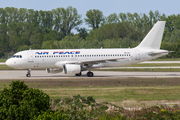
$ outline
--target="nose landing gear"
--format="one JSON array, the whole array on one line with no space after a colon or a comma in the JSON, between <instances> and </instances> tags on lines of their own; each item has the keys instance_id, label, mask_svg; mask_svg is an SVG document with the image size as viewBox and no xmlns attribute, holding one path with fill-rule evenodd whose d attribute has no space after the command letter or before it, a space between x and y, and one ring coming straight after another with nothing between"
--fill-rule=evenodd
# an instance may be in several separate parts
<instances>
[{"instance_id":1,"label":"nose landing gear","mask_svg":"<svg viewBox=\"0 0 180 120\"><path fill-rule=\"evenodd\" d=\"M31 69L28 69L27 72L26 77L31 77Z\"/></svg>"}]
</instances>

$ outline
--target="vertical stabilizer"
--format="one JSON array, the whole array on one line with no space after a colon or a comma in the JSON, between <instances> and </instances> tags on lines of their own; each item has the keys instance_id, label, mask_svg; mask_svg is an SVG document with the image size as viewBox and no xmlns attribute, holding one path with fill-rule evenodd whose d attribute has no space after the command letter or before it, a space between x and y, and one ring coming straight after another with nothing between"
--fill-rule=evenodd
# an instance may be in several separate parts
<instances>
[{"instance_id":1,"label":"vertical stabilizer","mask_svg":"<svg viewBox=\"0 0 180 120\"><path fill-rule=\"evenodd\" d=\"M165 21L158 21L154 26L149 32L146 36L142 41L136 48L145 48L156 49L160 49L160 47L161 43L164 30L165 25Z\"/></svg>"}]
</instances>

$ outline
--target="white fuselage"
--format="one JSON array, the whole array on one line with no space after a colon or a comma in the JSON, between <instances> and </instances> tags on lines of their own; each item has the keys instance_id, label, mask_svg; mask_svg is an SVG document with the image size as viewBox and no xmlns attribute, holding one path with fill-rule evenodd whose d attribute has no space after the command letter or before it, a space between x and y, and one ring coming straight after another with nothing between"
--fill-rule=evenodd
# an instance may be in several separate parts
<instances>
[{"instance_id":1,"label":"white fuselage","mask_svg":"<svg viewBox=\"0 0 180 120\"><path fill-rule=\"evenodd\" d=\"M139 49L133 48L133 49L127 48L129 49L66 49L38 50L28 50L19 52L14 55L16 57L13 57L7 60L6 63L8 66L20 69L36 69L57 68L61 67L61 65L57 67L56 63L59 62L62 66L63 67L63 64L72 63L70 62L79 63L86 61L107 60L101 63L97 63L92 65L91 68L106 67L118 67L125 66L138 63L140 62L149 60L157 58L167 54L168 53L164 53L153 56L152 56L148 54L152 51L158 51L156 52L163 51L167 51L165 50L144 49ZM113 61L108 61L108 58L109 59L117 59ZM16 56L21 56L19 55L23 56L21 58Z\"/></svg>"}]
</instances>

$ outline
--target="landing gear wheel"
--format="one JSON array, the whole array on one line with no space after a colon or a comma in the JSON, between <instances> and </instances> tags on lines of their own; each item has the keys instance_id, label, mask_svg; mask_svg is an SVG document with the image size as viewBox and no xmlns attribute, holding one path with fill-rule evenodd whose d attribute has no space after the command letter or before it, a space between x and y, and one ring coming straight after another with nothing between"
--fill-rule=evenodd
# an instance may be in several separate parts
<instances>
[{"instance_id":1,"label":"landing gear wheel","mask_svg":"<svg viewBox=\"0 0 180 120\"><path fill-rule=\"evenodd\" d=\"M78 76L81 76L83 74L81 72L77 74L74 75Z\"/></svg>"},{"instance_id":2,"label":"landing gear wheel","mask_svg":"<svg viewBox=\"0 0 180 120\"><path fill-rule=\"evenodd\" d=\"M94 76L93 72L87 72L87 76L89 77L93 77Z\"/></svg>"},{"instance_id":3,"label":"landing gear wheel","mask_svg":"<svg viewBox=\"0 0 180 120\"><path fill-rule=\"evenodd\" d=\"M31 77L31 74L26 74L26 77Z\"/></svg>"},{"instance_id":4,"label":"landing gear wheel","mask_svg":"<svg viewBox=\"0 0 180 120\"><path fill-rule=\"evenodd\" d=\"M31 69L28 69L27 72L26 77L31 77Z\"/></svg>"}]
</instances>

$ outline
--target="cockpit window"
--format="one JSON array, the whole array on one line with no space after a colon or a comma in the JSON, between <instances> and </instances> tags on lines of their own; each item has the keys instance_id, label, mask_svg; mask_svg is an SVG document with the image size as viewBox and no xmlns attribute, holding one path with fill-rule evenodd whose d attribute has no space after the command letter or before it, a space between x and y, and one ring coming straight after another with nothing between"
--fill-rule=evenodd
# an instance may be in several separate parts
<instances>
[{"instance_id":1,"label":"cockpit window","mask_svg":"<svg viewBox=\"0 0 180 120\"><path fill-rule=\"evenodd\" d=\"M22 55L15 55L13 56L11 57L13 58L22 58Z\"/></svg>"}]
</instances>

